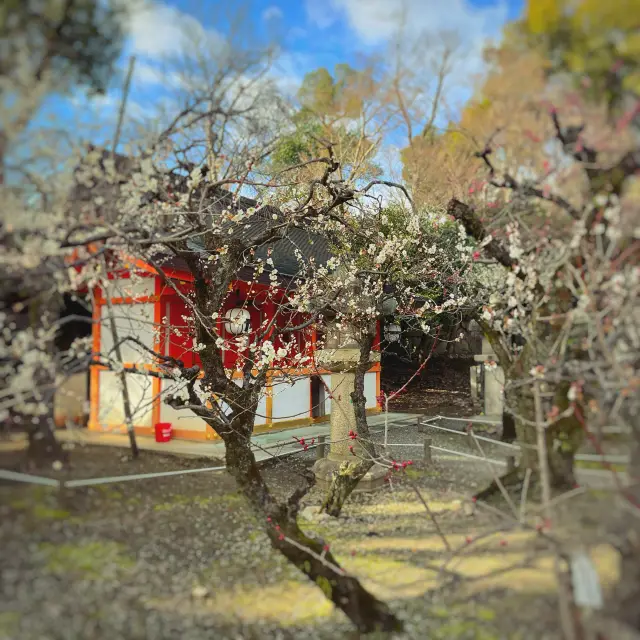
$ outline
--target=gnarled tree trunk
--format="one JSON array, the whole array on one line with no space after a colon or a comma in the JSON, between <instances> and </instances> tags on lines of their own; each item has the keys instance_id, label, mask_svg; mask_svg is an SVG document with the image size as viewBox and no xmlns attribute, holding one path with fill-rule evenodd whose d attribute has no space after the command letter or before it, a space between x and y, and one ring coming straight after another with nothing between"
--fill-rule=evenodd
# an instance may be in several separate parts
<instances>
[{"instance_id":1,"label":"gnarled tree trunk","mask_svg":"<svg viewBox=\"0 0 640 640\"><path fill-rule=\"evenodd\" d=\"M28 466L35 468L40 468L51 465L55 462L66 464L68 460L68 454L63 449L59 441L56 439L53 427L53 423L51 415L44 415L34 419L37 422L31 422L26 428L28 439L28 445L26 453ZM24 420L32 420L27 416Z\"/></svg>"},{"instance_id":2,"label":"gnarled tree trunk","mask_svg":"<svg viewBox=\"0 0 640 640\"><path fill-rule=\"evenodd\" d=\"M331 600L337 608L343 611L362 634L377 631L398 631L402 629L402 624L385 603L379 600L365 589L355 577L347 575L323 541L307 536L299 527L296 519L300 498L314 482L314 475L310 474L307 488L294 493L286 504L278 504L269 491L260 473L247 439L238 434L251 432L250 425L240 425L225 435L227 469L231 472L254 512L264 522L272 546L293 564Z\"/></svg>"}]
</instances>

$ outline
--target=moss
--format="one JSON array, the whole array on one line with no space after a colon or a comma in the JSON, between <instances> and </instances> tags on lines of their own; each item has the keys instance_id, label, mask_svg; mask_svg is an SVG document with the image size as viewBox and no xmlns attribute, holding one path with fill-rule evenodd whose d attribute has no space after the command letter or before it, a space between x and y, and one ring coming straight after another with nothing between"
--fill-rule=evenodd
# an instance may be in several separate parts
<instances>
[{"instance_id":1,"label":"moss","mask_svg":"<svg viewBox=\"0 0 640 640\"><path fill-rule=\"evenodd\" d=\"M265 537L263 533L259 531L253 531L249 533L248 537L249 541L254 542L255 542Z\"/></svg>"},{"instance_id":2,"label":"moss","mask_svg":"<svg viewBox=\"0 0 640 640\"><path fill-rule=\"evenodd\" d=\"M384 556L376 554L362 554L354 557L348 556L342 556L338 554L336 559L348 572L353 574L360 579L365 587L378 597L384 600L390 600L419 597L435 585L437 573L414 565L409 562L403 562Z\"/></svg>"},{"instance_id":3,"label":"moss","mask_svg":"<svg viewBox=\"0 0 640 640\"><path fill-rule=\"evenodd\" d=\"M123 494L121 491L112 489L112 488L104 486L99 486L98 489L104 498L109 499L115 500L119 500L123 498Z\"/></svg>"},{"instance_id":4,"label":"moss","mask_svg":"<svg viewBox=\"0 0 640 640\"><path fill-rule=\"evenodd\" d=\"M17 500L10 501L9 504L10 507L15 510L28 510L30 505L29 506L29 502L25 499L15 499Z\"/></svg>"},{"instance_id":5,"label":"moss","mask_svg":"<svg viewBox=\"0 0 640 640\"><path fill-rule=\"evenodd\" d=\"M246 503L242 495L236 492L210 496L188 496L177 494L172 496L170 500L154 505L154 511L166 511L178 507L195 505L201 508L205 508L211 506L220 506L229 508L231 507L242 508Z\"/></svg>"},{"instance_id":6,"label":"moss","mask_svg":"<svg viewBox=\"0 0 640 640\"><path fill-rule=\"evenodd\" d=\"M339 533L344 534L344 530L340 530L336 527L326 526L318 523L302 521L299 521L298 525L303 532L304 533L313 537L319 537L328 542L334 540Z\"/></svg>"},{"instance_id":7,"label":"moss","mask_svg":"<svg viewBox=\"0 0 640 640\"><path fill-rule=\"evenodd\" d=\"M500 640L500 636L495 631L484 629L475 621L462 619L449 622L443 625L434 631L433 637L439 640L460 640L473 638L473 640Z\"/></svg>"},{"instance_id":8,"label":"moss","mask_svg":"<svg viewBox=\"0 0 640 640\"><path fill-rule=\"evenodd\" d=\"M32 514L36 519L49 520L62 520L70 518L70 512L60 509L50 508L44 505L36 504L32 510Z\"/></svg>"},{"instance_id":9,"label":"moss","mask_svg":"<svg viewBox=\"0 0 640 640\"><path fill-rule=\"evenodd\" d=\"M415 500L411 501L401 501L401 497L398 495L398 501L382 505L360 505L352 507L352 511L360 515L378 515L382 514L386 516L407 515L418 515L423 516L426 512L423 504ZM425 496L430 509L435 512L460 510L461 506L460 500L442 501L433 500Z\"/></svg>"},{"instance_id":10,"label":"moss","mask_svg":"<svg viewBox=\"0 0 640 640\"><path fill-rule=\"evenodd\" d=\"M26 487L22 487L13 493L21 496L14 499L9 503L12 508L19 510L27 510L33 508L34 505L47 503L49 504L53 501L57 501L58 497L58 491L54 488L43 486L30 486Z\"/></svg>"},{"instance_id":11,"label":"moss","mask_svg":"<svg viewBox=\"0 0 640 640\"><path fill-rule=\"evenodd\" d=\"M419 468L415 468L408 467L404 472L407 477L412 480L417 480L427 478L437 478L442 475L440 471L430 466L431 467Z\"/></svg>"},{"instance_id":12,"label":"moss","mask_svg":"<svg viewBox=\"0 0 640 640\"><path fill-rule=\"evenodd\" d=\"M18 630L22 616L19 612L13 611L0 612L0 637L17 637Z\"/></svg>"},{"instance_id":13,"label":"moss","mask_svg":"<svg viewBox=\"0 0 640 640\"><path fill-rule=\"evenodd\" d=\"M54 573L62 574L73 573L89 579L98 579L117 571L127 571L133 568L135 561L125 553L125 546L112 541L89 541L76 544L64 544L58 545L47 543L40 545L39 549L45 560L48 569Z\"/></svg>"},{"instance_id":14,"label":"moss","mask_svg":"<svg viewBox=\"0 0 640 640\"><path fill-rule=\"evenodd\" d=\"M212 616L235 623L240 622L252 624L272 623L284 628L296 625L321 623L333 614L334 607L322 594L320 590L306 580L300 582L284 579L275 584L265 585L247 584L214 590L211 598L199 603L190 613L195 616ZM164 611L173 610L181 615L185 614L184 605L173 599L146 599L146 605Z\"/></svg>"},{"instance_id":15,"label":"moss","mask_svg":"<svg viewBox=\"0 0 640 640\"><path fill-rule=\"evenodd\" d=\"M318 586L324 594L326 598L330 600L332 596L332 587L330 582L326 577L320 576L315 580Z\"/></svg>"},{"instance_id":16,"label":"moss","mask_svg":"<svg viewBox=\"0 0 640 640\"><path fill-rule=\"evenodd\" d=\"M453 640L467 638L477 640L497 640L502 637L490 624L496 620L496 611L487 607L478 606L472 602L460 604L454 604L446 606L435 606L429 609L429 616L439 621L429 636L441 640Z\"/></svg>"},{"instance_id":17,"label":"moss","mask_svg":"<svg viewBox=\"0 0 640 640\"><path fill-rule=\"evenodd\" d=\"M56 507L58 498L57 494L28 491L26 497L15 499L8 504L12 509L25 512L30 517L36 520L73 520L77 522L78 518L71 518L70 512Z\"/></svg>"},{"instance_id":18,"label":"moss","mask_svg":"<svg viewBox=\"0 0 640 640\"><path fill-rule=\"evenodd\" d=\"M611 464L607 465L601 462L595 461L587 461L577 460L575 464L575 469L588 469L609 471L612 470L619 473L627 471L628 467L626 464Z\"/></svg>"},{"instance_id":19,"label":"moss","mask_svg":"<svg viewBox=\"0 0 640 640\"><path fill-rule=\"evenodd\" d=\"M478 619L485 621L491 621L495 620L496 616L495 610L485 607L478 607L475 612Z\"/></svg>"}]
</instances>

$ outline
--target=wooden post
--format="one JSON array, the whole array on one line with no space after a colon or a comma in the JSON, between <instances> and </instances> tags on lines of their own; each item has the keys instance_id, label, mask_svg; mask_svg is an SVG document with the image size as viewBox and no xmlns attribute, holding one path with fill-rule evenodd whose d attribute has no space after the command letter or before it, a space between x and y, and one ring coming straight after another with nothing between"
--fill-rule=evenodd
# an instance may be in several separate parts
<instances>
[{"instance_id":1,"label":"wooden post","mask_svg":"<svg viewBox=\"0 0 640 640\"><path fill-rule=\"evenodd\" d=\"M515 470L516 465L515 464L515 456L511 455L506 457L507 467L506 472L509 473Z\"/></svg>"},{"instance_id":2,"label":"wooden post","mask_svg":"<svg viewBox=\"0 0 640 640\"><path fill-rule=\"evenodd\" d=\"M316 449L316 459L319 460L324 458L325 456L325 436L319 436L318 439L318 445Z\"/></svg>"},{"instance_id":3,"label":"wooden post","mask_svg":"<svg viewBox=\"0 0 640 640\"><path fill-rule=\"evenodd\" d=\"M432 438L424 438L424 464L432 464L432 455L431 450Z\"/></svg>"},{"instance_id":4,"label":"wooden post","mask_svg":"<svg viewBox=\"0 0 640 640\"><path fill-rule=\"evenodd\" d=\"M421 422L421 418L418 416L416 420L417 430L418 433L424 433L424 429L422 424Z\"/></svg>"}]
</instances>

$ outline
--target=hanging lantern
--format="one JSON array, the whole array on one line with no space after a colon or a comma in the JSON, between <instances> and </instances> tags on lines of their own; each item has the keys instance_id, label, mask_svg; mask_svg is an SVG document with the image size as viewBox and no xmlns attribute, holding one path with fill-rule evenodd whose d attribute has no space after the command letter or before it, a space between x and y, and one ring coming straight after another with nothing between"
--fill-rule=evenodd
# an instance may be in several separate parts
<instances>
[{"instance_id":1,"label":"hanging lantern","mask_svg":"<svg viewBox=\"0 0 640 640\"><path fill-rule=\"evenodd\" d=\"M394 324L390 324L385 326L385 333L384 331L385 339L389 342L397 342L400 338L402 331L400 325Z\"/></svg>"},{"instance_id":2,"label":"hanging lantern","mask_svg":"<svg viewBox=\"0 0 640 640\"><path fill-rule=\"evenodd\" d=\"M249 332L251 327L251 320L249 311L241 308L234 308L227 311L224 317L226 330L233 335L238 335Z\"/></svg>"},{"instance_id":3,"label":"hanging lantern","mask_svg":"<svg viewBox=\"0 0 640 640\"><path fill-rule=\"evenodd\" d=\"M393 297L384 300L381 308L382 314L386 316L390 316L394 314L398 307L398 301Z\"/></svg>"}]
</instances>

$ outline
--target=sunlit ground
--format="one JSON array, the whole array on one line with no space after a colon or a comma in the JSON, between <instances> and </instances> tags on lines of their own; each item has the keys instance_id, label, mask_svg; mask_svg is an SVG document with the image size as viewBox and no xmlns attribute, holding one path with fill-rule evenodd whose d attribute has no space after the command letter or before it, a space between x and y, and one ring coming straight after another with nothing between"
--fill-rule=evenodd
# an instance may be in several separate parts
<instances>
[{"instance_id":1,"label":"sunlit ground","mask_svg":"<svg viewBox=\"0 0 640 640\"><path fill-rule=\"evenodd\" d=\"M0 635L29 639L46 637L47 629L55 629L59 638L146 637L230 637L349 637L352 627L314 585L271 550L266 536L235 490L231 479L222 473L207 477L198 475L113 485L61 495L45 488L6 486L1 489L3 566L7 566L0 619ZM407 637L462 638L526 638L555 637L558 628L553 555L536 530L495 530L505 519L465 513L458 495L429 487L433 479L421 479L423 495L438 521L453 553L447 549L414 493L400 488L353 499L340 520L300 520L305 530L324 537L344 569L358 577L370 592L388 603L406 621ZM616 553L604 543L588 547L605 589L616 580ZM266 472L276 492L288 492L293 478L290 466L282 465Z\"/></svg>"}]
</instances>

